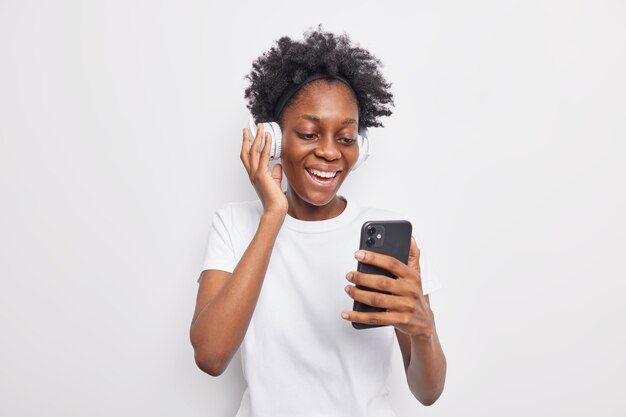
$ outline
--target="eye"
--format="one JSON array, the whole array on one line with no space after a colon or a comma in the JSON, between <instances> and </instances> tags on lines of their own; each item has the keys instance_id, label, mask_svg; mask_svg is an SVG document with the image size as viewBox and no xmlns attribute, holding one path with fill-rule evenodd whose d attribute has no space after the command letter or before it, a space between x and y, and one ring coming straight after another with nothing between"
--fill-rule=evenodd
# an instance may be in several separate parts
<instances>
[{"instance_id":1,"label":"eye","mask_svg":"<svg viewBox=\"0 0 626 417\"><path fill-rule=\"evenodd\" d=\"M313 140L315 139L317 135L313 133L307 133L297 132L298 136L303 139L308 140Z\"/></svg>"},{"instance_id":2,"label":"eye","mask_svg":"<svg viewBox=\"0 0 626 417\"><path fill-rule=\"evenodd\" d=\"M350 145L356 142L357 142L357 140L353 138L350 138L346 137L344 138L340 138L339 141L346 145Z\"/></svg>"}]
</instances>

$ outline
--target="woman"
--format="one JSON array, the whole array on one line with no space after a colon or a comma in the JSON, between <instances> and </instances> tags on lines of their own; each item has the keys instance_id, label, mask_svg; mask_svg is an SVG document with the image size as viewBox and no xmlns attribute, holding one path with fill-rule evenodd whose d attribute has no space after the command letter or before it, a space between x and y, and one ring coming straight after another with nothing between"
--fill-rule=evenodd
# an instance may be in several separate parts
<instances>
[{"instance_id":1,"label":"woman","mask_svg":"<svg viewBox=\"0 0 626 417\"><path fill-rule=\"evenodd\" d=\"M394 340L399 342L410 390L424 406L434 403L443 390L447 363L438 339L427 293L442 287L423 258L420 272L420 250L412 237L408 266L370 251L356 252L361 226L365 220L406 219L393 211L366 207L337 193L358 158L357 131L372 126L381 126L378 117L392 114L387 107L393 102L389 87L379 71L380 61L366 50L351 45L348 37L325 32L319 27L299 43L285 36L254 62L246 95L248 106L257 121L278 121L282 132L281 162L269 170L271 138L259 123L255 138L244 128L240 158L260 199L253 201L229 203L221 207L213 217L190 335L198 367L213 376L221 375L240 346L244 376L248 383L237 416L394 416L385 387ZM397 280L355 272L357 260L387 269L397 276ZM352 312L353 300L388 309L381 313ZM356 330L351 321L385 326ZM355 284L385 291L390 295L356 289ZM286 193L280 188L283 171L289 183Z\"/></svg>"}]
</instances>

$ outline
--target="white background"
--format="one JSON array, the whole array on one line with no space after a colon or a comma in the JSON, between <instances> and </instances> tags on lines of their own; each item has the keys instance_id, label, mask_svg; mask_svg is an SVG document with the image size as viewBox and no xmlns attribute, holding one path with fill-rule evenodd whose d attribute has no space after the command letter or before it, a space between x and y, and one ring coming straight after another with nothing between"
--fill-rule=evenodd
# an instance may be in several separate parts
<instances>
[{"instance_id":1,"label":"white background","mask_svg":"<svg viewBox=\"0 0 626 417\"><path fill-rule=\"evenodd\" d=\"M626 7L623 1L444 1L412 2L336 1L299 2L115 1L4 1L0 2L0 320L0 415L14 416L234 416L244 387L238 353L224 374L216 379L197 369L188 335L210 220L214 210L225 202L257 198L239 160L240 133L247 119L243 92L252 61L284 34L300 39L304 30L322 22L324 29L346 34L383 60L385 77L392 82L396 106L384 129L371 130L374 155L348 179L341 191L365 202L411 214L445 287L431 296L438 331L449 365L444 393L432 407L423 407L409 392L397 346L390 383L392 401L399 416L619 416L626 408L623 394L626 351L624 289L625 211Z\"/></svg>"}]
</instances>

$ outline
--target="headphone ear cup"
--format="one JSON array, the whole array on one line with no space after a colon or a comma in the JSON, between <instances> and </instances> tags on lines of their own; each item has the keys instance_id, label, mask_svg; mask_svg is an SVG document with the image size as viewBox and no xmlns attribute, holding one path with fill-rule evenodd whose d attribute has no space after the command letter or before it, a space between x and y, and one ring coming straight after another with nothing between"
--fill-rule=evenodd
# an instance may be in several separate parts
<instances>
[{"instance_id":1,"label":"headphone ear cup","mask_svg":"<svg viewBox=\"0 0 626 417\"><path fill-rule=\"evenodd\" d=\"M265 132L269 132L272 137L272 143L270 151L270 160L275 160L280 158L281 151L282 147L282 132L280 127L278 123L274 122L264 122L263 124ZM251 114L249 117L249 126L251 134L251 142L255 138L257 133L257 129L255 121Z\"/></svg>"},{"instance_id":2,"label":"headphone ear cup","mask_svg":"<svg viewBox=\"0 0 626 417\"><path fill-rule=\"evenodd\" d=\"M270 159L275 160L279 159L281 155L282 145L282 132L280 127L278 123L274 122L270 122L268 123L264 123L266 130L271 132L272 138L272 147L270 151Z\"/></svg>"},{"instance_id":3,"label":"headphone ear cup","mask_svg":"<svg viewBox=\"0 0 626 417\"><path fill-rule=\"evenodd\" d=\"M352 171L356 170L371 154L371 148L370 141L366 135L367 133L365 129L358 134L357 139L358 149L359 151L358 158L355 164L352 169Z\"/></svg>"}]
</instances>

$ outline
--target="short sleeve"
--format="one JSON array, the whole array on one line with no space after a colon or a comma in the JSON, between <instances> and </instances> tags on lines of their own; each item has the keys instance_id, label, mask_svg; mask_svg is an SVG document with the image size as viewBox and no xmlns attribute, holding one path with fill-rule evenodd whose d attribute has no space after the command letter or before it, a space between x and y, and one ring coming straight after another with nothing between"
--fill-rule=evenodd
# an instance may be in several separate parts
<instances>
[{"instance_id":1,"label":"short sleeve","mask_svg":"<svg viewBox=\"0 0 626 417\"><path fill-rule=\"evenodd\" d=\"M423 294L426 295L443 287L443 286L435 269L431 259L429 257L429 253L422 240L418 234L414 230L413 235L420 250L420 259L419 259L422 282L422 286Z\"/></svg>"},{"instance_id":2,"label":"short sleeve","mask_svg":"<svg viewBox=\"0 0 626 417\"><path fill-rule=\"evenodd\" d=\"M213 217L211 225L208 234L206 250L202 267L202 271L209 269L214 269L228 272L232 272L236 265L236 261L231 237L232 217L232 212L229 205L227 204L216 211ZM200 282L201 274L197 281Z\"/></svg>"}]
</instances>

